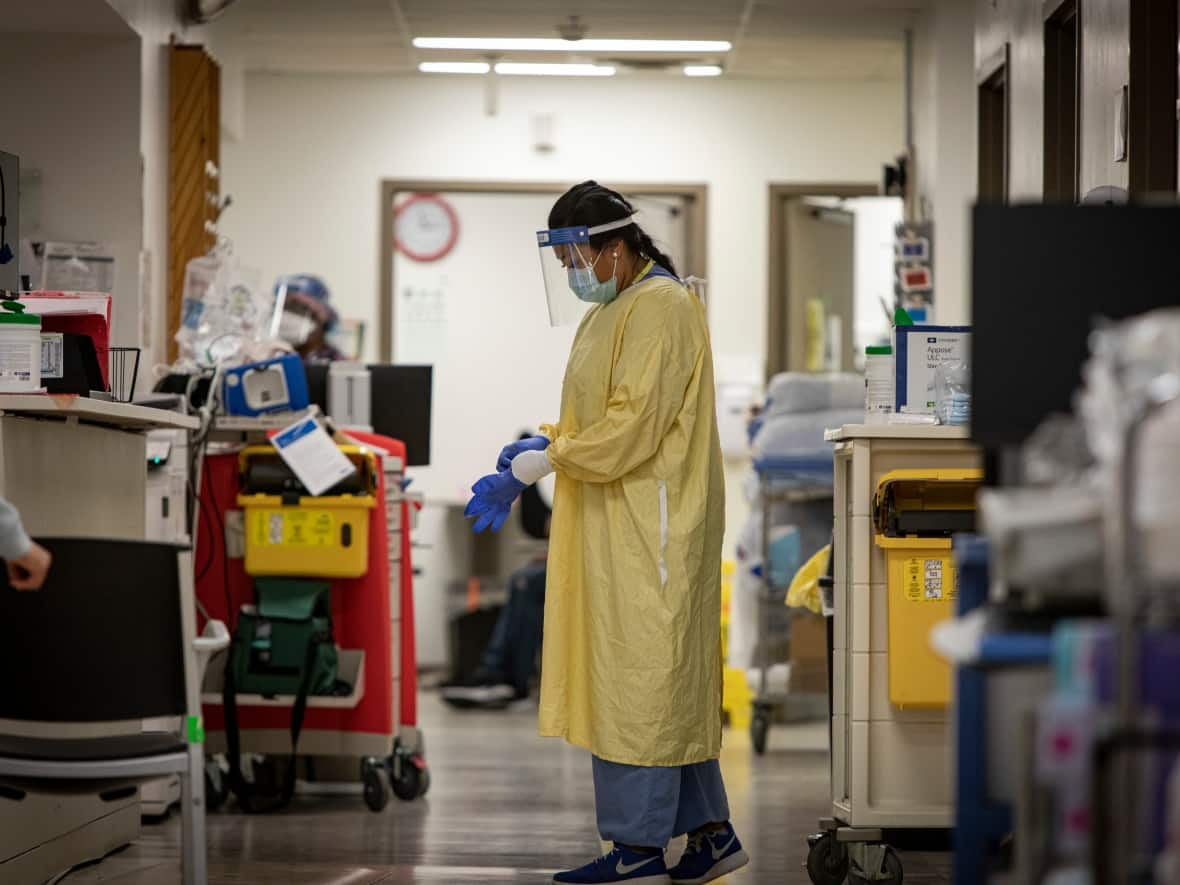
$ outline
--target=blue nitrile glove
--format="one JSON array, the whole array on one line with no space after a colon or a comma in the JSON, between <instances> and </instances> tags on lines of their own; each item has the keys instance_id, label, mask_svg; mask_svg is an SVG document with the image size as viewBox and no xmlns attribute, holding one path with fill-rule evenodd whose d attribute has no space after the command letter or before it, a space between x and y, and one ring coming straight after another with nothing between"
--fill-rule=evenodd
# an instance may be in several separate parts
<instances>
[{"instance_id":1,"label":"blue nitrile glove","mask_svg":"<svg viewBox=\"0 0 1180 885\"><path fill-rule=\"evenodd\" d=\"M474 529L477 533L490 527L497 532L506 521L513 503L525 488L524 484L517 480L510 469L498 473L485 476L472 487L473 496L464 513L469 517L477 517Z\"/></svg>"},{"instance_id":2,"label":"blue nitrile glove","mask_svg":"<svg viewBox=\"0 0 1180 885\"><path fill-rule=\"evenodd\" d=\"M465 517L475 517L473 528L474 533L480 533L489 528L498 532L506 522L511 512L511 508L495 504L484 498L476 496L469 503L465 512Z\"/></svg>"},{"instance_id":3,"label":"blue nitrile glove","mask_svg":"<svg viewBox=\"0 0 1180 885\"><path fill-rule=\"evenodd\" d=\"M496 468L498 472L509 470L512 462L516 456L525 451L543 451L547 449L551 442L548 437L541 435L532 437L509 444L501 451Z\"/></svg>"}]
</instances>

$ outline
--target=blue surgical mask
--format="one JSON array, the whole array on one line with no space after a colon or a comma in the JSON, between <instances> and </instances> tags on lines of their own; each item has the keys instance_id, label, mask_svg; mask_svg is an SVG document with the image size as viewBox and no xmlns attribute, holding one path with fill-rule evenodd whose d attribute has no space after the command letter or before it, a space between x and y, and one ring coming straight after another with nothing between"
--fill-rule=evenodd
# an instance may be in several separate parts
<instances>
[{"instance_id":1,"label":"blue surgical mask","mask_svg":"<svg viewBox=\"0 0 1180 885\"><path fill-rule=\"evenodd\" d=\"M595 266L602 252L589 267L568 267L569 286L576 296L581 300L588 303L605 304L612 302L618 295L617 284L615 273L617 269L617 254L615 258L615 268L607 281L603 282L598 280L594 271Z\"/></svg>"}]
</instances>

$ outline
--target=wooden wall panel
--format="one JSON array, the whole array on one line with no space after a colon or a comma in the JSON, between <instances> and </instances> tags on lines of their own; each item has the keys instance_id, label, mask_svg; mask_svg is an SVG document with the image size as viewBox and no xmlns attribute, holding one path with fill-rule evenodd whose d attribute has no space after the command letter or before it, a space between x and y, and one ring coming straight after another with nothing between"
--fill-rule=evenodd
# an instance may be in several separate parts
<instances>
[{"instance_id":1,"label":"wooden wall panel","mask_svg":"<svg viewBox=\"0 0 1180 885\"><path fill-rule=\"evenodd\" d=\"M1013 201L1040 200L1043 192L1043 104L1044 98L1042 8L1041 0L976 0L976 69L981 73L988 60L996 58L1008 45L1008 126L1009 148L1007 177L1008 198Z\"/></svg>"},{"instance_id":2,"label":"wooden wall panel","mask_svg":"<svg viewBox=\"0 0 1180 885\"><path fill-rule=\"evenodd\" d=\"M1082 47L1080 192L1082 196L1094 187L1109 185L1128 188L1128 163L1115 160L1116 102L1122 88L1129 82L1129 48L1130 0L1082 0Z\"/></svg>"},{"instance_id":3,"label":"wooden wall panel","mask_svg":"<svg viewBox=\"0 0 1180 885\"><path fill-rule=\"evenodd\" d=\"M1011 200L1040 200L1044 193L1044 17L1053 0L976 0L976 67L999 52L1006 41L1010 46L1010 118L1009 193ZM1120 95L1130 79L1130 25L1133 0L1081 0L1081 72L1079 114L1079 191L1081 195L1102 184L1129 187L1129 163L1116 159L1116 130ZM1134 144L1128 144L1129 155L1134 152Z\"/></svg>"},{"instance_id":4,"label":"wooden wall panel","mask_svg":"<svg viewBox=\"0 0 1180 885\"><path fill-rule=\"evenodd\" d=\"M975 56L977 69L984 60L993 57L1002 51L1005 43L1010 41L1011 29L1012 5L1020 5L1020 0L976 0L975 9Z\"/></svg>"},{"instance_id":5,"label":"wooden wall panel","mask_svg":"<svg viewBox=\"0 0 1180 885\"><path fill-rule=\"evenodd\" d=\"M1010 122L1009 195L1011 201L1039 201L1043 196L1044 74L1044 36L1041 4L1032 0L1014 4L1009 21L1010 63Z\"/></svg>"},{"instance_id":6,"label":"wooden wall panel","mask_svg":"<svg viewBox=\"0 0 1180 885\"><path fill-rule=\"evenodd\" d=\"M219 136L220 130L220 70L210 56L200 46L172 46L170 52L169 195L168 232L168 293L166 327L169 361L176 359L177 347L173 337L180 325L185 267L191 259L208 252L216 242L215 235L206 230L206 222L216 220L219 197L218 176L208 174L209 163L220 170Z\"/></svg>"}]
</instances>

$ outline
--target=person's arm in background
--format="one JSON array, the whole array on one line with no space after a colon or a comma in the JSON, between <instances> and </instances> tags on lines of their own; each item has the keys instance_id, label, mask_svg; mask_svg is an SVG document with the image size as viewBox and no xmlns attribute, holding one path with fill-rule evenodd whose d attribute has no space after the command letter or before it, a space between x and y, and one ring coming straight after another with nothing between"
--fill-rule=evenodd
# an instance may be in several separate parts
<instances>
[{"instance_id":1,"label":"person's arm in background","mask_svg":"<svg viewBox=\"0 0 1180 885\"><path fill-rule=\"evenodd\" d=\"M31 540L25 530L18 511L7 501L0 497L0 558L5 559L10 585L17 590L39 590L44 583L51 564L51 555L42 547Z\"/></svg>"}]
</instances>

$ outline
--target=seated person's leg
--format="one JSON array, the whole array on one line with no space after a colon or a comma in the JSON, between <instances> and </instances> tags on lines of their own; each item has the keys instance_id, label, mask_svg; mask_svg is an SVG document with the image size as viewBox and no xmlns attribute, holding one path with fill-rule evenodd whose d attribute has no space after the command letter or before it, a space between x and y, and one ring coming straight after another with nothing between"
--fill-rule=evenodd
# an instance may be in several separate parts
<instances>
[{"instance_id":1,"label":"seated person's leg","mask_svg":"<svg viewBox=\"0 0 1180 885\"><path fill-rule=\"evenodd\" d=\"M475 673L468 678L441 686L441 695L445 700L468 705L501 705L515 698L527 697L541 638L544 603L544 564L534 564L517 571L509 580L509 597L497 620L492 636Z\"/></svg>"},{"instance_id":2,"label":"seated person's leg","mask_svg":"<svg viewBox=\"0 0 1180 885\"><path fill-rule=\"evenodd\" d=\"M506 623L507 673L511 676L516 699L523 699L529 696L543 633L546 567L543 562L525 567L514 575L510 592L510 604L501 619L501 623Z\"/></svg>"}]
</instances>

